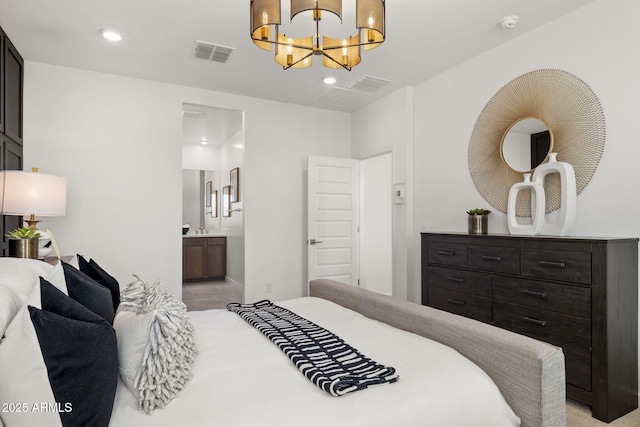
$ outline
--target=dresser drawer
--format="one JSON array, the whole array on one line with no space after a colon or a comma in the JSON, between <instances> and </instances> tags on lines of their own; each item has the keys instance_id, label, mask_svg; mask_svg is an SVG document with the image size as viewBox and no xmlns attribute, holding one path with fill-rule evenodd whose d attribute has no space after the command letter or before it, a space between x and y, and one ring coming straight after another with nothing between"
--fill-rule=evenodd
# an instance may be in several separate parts
<instances>
[{"instance_id":1,"label":"dresser drawer","mask_svg":"<svg viewBox=\"0 0 640 427\"><path fill-rule=\"evenodd\" d=\"M585 390L592 391L592 386L591 371L592 367L591 356L591 350L583 348L578 348L568 345L562 346L562 347L565 358L565 368L566 382L573 385L581 388Z\"/></svg>"},{"instance_id":2,"label":"dresser drawer","mask_svg":"<svg viewBox=\"0 0 640 427\"><path fill-rule=\"evenodd\" d=\"M516 247L488 246L481 245L469 245L467 249L467 267L487 271L514 274L520 274L520 250Z\"/></svg>"},{"instance_id":3,"label":"dresser drawer","mask_svg":"<svg viewBox=\"0 0 640 427\"><path fill-rule=\"evenodd\" d=\"M521 258L521 271L523 276L541 278L571 282L583 284L591 284L591 252L581 251L544 250L540 249L522 249Z\"/></svg>"},{"instance_id":4,"label":"dresser drawer","mask_svg":"<svg viewBox=\"0 0 640 427\"><path fill-rule=\"evenodd\" d=\"M434 286L490 298L491 294L491 276L486 274L442 267L432 267L428 269L427 277L429 286Z\"/></svg>"},{"instance_id":5,"label":"dresser drawer","mask_svg":"<svg viewBox=\"0 0 640 427\"><path fill-rule=\"evenodd\" d=\"M561 347L567 345L588 350L591 346L591 323L590 319L545 310L493 300L494 321L495 325L542 340Z\"/></svg>"},{"instance_id":6,"label":"dresser drawer","mask_svg":"<svg viewBox=\"0 0 640 427\"><path fill-rule=\"evenodd\" d=\"M565 356L567 382L586 390L591 390L591 335L590 320L579 317L507 303L500 302L494 300L493 305L495 325L563 348Z\"/></svg>"},{"instance_id":7,"label":"dresser drawer","mask_svg":"<svg viewBox=\"0 0 640 427\"><path fill-rule=\"evenodd\" d=\"M498 301L509 302L525 306L540 308L586 318L591 318L591 289L587 287L574 286L566 284L545 282L517 278L494 276L492 280L492 294L494 299Z\"/></svg>"},{"instance_id":8,"label":"dresser drawer","mask_svg":"<svg viewBox=\"0 0 640 427\"><path fill-rule=\"evenodd\" d=\"M427 251L427 261L431 264L439 264L460 267L467 267L467 245L463 243L428 242Z\"/></svg>"},{"instance_id":9,"label":"dresser drawer","mask_svg":"<svg viewBox=\"0 0 640 427\"><path fill-rule=\"evenodd\" d=\"M429 287L428 292L428 305L435 308L470 318L487 323L491 323L491 299L456 291L435 287Z\"/></svg>"}]
</instances>

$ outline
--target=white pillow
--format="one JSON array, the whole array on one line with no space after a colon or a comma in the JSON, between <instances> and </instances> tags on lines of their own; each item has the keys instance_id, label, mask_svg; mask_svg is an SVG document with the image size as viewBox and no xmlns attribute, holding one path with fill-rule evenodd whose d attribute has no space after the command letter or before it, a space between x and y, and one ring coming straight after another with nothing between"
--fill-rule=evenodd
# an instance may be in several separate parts
<instances>
[{"instance_id":1,"label":"white pillow","mask_svg":"<svg viewBox=\"0 0 640 427\"><path fill-rule=\"evenodd\" d=\"M2 337L6 329L9 324L19 311L26 299L12 289L4 285L0 284L0 340Z\"/></svg>"},{"instance_id":2,"label":"white pillow","mask_svg":"<svg viewBox=\"0 0 640 427\"><path fill-rule=\"evenodd\" d=\"M5 332L6 336L0 346L0 402L19 403L22 411L6 412L1 415L8 427L16 426L45 427L79 425L107 426L112 412L117 383L117 344L115 334L108 322L75 301L47 282L36 285ZM38 409L54 403L59 405L60 410Z\"/></svg>"},{"instance_id":3,"label":"white pillow","mask_svg":"<svg viewBox=\"0 0 640 427\"><path fill-rule=\"evenodd\" d=\"M50 264L46 262L38 260L22 258L4 257L0 257L0 284L4 285L14 290L26 299L35 285L38 283L38 276L45 277L54 267Z\"/></svg>"},{"instance_id":4,"label":"white pillow","mask_svg":"<svg viewBox=\"0 0 640 427\"><path fill-rule=\"evenodd\" d=\"M152 312L145 314L137 314L131 311L118 310L114 320L114 328L116 332L118 347L119 373L122 380L133 393L138 397L138 391L134 385L136 377L142 363L142 359L150 337L150 326L156 312Z\"/></svg>"},{"instance_id":5,"label":"white pillow","mask_svg":"<svg viewBox=\"0 0 640 427\"><path fill-rule=\"evenodd\" d=\"M164 408L186 386L192 375L192 365L198 352L194 338L194 330L186 311L186 306L157 282L148 285L136 276L138 280L129 284L121 293L121 301L113 324L118 342L119 370L121 378L138 399L139 408L151 414L155 408Z\"/></svg>"},{"instance_id":6,"label":"white pillow","mask_svg":"<svg viewBox=\"0 0 640 427\"><path fill-rule=\"evenodd\" d=\"M58 262L53 268L52 270L48 272L46 276L43 276L43 278L60 290L66 295L68 295L68 290L66 284L65 276L63 267L62 262Z\"/></svg>"}]
</instances>

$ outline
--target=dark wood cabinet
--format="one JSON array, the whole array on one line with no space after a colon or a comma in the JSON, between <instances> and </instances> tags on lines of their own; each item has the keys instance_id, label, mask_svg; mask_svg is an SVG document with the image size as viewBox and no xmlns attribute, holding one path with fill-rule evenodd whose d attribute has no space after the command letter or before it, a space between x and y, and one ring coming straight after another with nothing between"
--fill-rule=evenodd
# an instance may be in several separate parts
<instances>
[{"instance_id":1,"label":"dark wood cabinet","mask_svg":"<svg viewBox=\"0 0 640 427\"><path fill-rule=\"evenodd\" d=\"M4 134L5 131L4 126L4 114L5 84L4 86L5 78L4 54L5 48L5 44L6 36L3 30L0 27L0 133Z\"/></svg>"},{"instance_id":2,"label":"dark wood cabinet","mask_svg":"<svg viewBox=\"0 0 640 427\"><path fill-rule=\"evenodd\" d=\"M23 141L23 81L24 75L23 71L24 65L23 59L8 38L4 36L3 57L3 71L4 84L3 99L4 107L3 109L4 117L3 121L4 129L3 133L21 145Z\"/></svg>"},{"instance_id":3,"label":"dark wood cabinet","mask_svg":"<svg viewBox=\"0 0 640 427\"><path fill-rule=\"evenodd\" d=\"M183 238L183 281L216 280L224 280L226 276L226 237L213 237L189 237Z\"/></svg>"},{"instance_id":4,"label":"dark wood cabinet","mask_svg":"<svg viewBox=\"0 0 640 427\"><path fill-rule=\"evenodd\" d=\"M457 233L422 233L422 304L478 320L562 347L566 365L567 396L591 406L594 418L609 422L638 407L638 238L616 238L528 237L501 235L472 235Z\"/></svg>"},{"instance_id":5,"label":"dark wood cabinet","mask_svg":"<svg viewBox=\"0 0 640 427\"><path fill-rule=\"evenodd\" d=\"M24 63L22 58L2 29L0 27L0 170L23 170L23 107ZM23 217L13 216L0 216L0 256L8 256L8 246L5 233L21 226Z\"/></svg>"}]
</instances>

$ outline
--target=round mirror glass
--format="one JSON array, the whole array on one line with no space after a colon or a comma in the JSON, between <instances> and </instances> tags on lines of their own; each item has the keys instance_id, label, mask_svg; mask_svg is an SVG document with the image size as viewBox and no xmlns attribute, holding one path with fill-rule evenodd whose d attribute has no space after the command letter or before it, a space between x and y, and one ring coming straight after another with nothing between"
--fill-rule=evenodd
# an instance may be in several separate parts
<instances>
[{"instance_id":1,"label":"round mirror glass","mask_svg":"<svg viewBox=\"0 0 640 427\"><path fill-rule=\"evenodd\" d=\"M528 172L533 170L544 161L547 155L553 149L553 135L551 130L545 122L538 118L527 117L516 121L505 133L501 142L501 153L502 159L508 167L518 172Z\"/></svg>"}]
</instances>

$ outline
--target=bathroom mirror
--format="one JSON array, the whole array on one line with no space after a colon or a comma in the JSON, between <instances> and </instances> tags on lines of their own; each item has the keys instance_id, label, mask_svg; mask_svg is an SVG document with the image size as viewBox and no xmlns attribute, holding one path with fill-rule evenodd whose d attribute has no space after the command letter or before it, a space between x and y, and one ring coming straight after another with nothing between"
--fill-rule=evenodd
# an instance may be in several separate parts
<instances>
[{"instance_id":1,"label":"bathroom mirror","mask_svg":"<svg viewBox=\"0 0 640 427\"><path fill-rule=\"evenodd\" d=\"M550 128L542 119L533 117L526 117L516 121L507 130L502 138L500 146L500 153L505 164L512 169L518 172L525 173L529 173L544 161L548 154L552 152L553 144L553 134Z\"/></svg>"},{"instance_id":2,"label":"bathroom mirror","mask_svg":"<svg viewBox=\"0 0 640 427\"><path fill-rule=\"evenodd\" d=\"M216 216L212 215L212 210L215 206L211 197L217 181L215 171L209 170L182 169L182 183L183 187L182 192L182 223L190 225L190 233L197 232L201 227L205 229L211 228L210 220Z\"/></svg>"}]
</instances>

